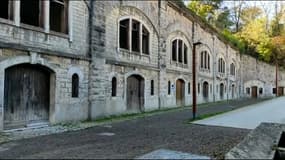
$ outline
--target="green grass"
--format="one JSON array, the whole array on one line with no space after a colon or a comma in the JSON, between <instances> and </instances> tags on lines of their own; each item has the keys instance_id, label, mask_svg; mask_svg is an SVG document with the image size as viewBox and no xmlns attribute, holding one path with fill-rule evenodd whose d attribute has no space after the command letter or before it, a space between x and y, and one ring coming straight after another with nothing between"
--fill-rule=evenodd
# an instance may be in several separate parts
<instances>
[{"instance_id":1,"label":"green grass","mask_svg":"<svg viewBox=\"0 0 285 160\"><path fill-rule=\"evenodd\" d=\"M199 116L194 119L190 119L187 123L189 123L200 120L212 117L218 115L231 111L233 110L228 110L230 111L224 111L215 113L211 113L202 115Z\"/></svg>"},{"instance_id":2,"label":"green grass","mask_svg":"<svg viewBox=\"0 0 285 160\"><path fill-rule=\"evenodd\" d=\"M173 108L157 109L156 110L141 112L137 113L125 114L117 115L113 115L101 118L94 120L94 122L103 123L101 122L113 121L124 120L138 118L145 117L153 115L160 114L164 113L177 111L182 110L189 108L190 107L177 107ZM88 122L87 120L86 122Z\"/></svg>"}]
</instances>

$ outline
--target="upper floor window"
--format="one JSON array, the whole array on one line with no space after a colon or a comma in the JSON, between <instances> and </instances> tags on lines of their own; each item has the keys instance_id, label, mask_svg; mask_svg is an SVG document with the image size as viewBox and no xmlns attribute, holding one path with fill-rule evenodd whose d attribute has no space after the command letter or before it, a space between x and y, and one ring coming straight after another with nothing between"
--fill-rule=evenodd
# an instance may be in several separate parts
<instances>
[{"instance_id":1,"label":"upper floor window","mask_svg":"<svg viewBox=\"0 0 285 160\"><path fill-rule=\"evenodd\" d=\"M210 70L210 56L208 52L206 51L202 51L200 55L200 68L203 69Z\"/></svg>"},{"instance_id":2,"label":"upper floor window","mask_svg":"<svg viewBox=\"0 0 285 160\"><path fill-rule=\"evenodd\" d=\"M186 64L188 63L187 59L188 57L187 55L188 49L186 45L183 41L179 39L176 39L172 41L172 61L179 61L177 62Z\"/></svg>"},{"instance_id":3,"label":"upper floor window","mask_svg":"<svg viewBox=\"0 0 285 160\"><path fill-rule=\"evenodd\" d=\"M125 19L120 21L119 32L119 47L125 49L132 51L141 53L145 54L149 54L149 32L144 25L140 22L136 20L132 19Z\"/></svg>"},{"instance_id":4,"label":"upper floor window","mask_svg":"<svg viewBox=\"0 0 285 160\"><path fill-rule=\"evenodd\" d=\"M73 74L72 77L72 97L78 97L79 95L79 76L77 74Z\"/></svg>"},{"instance_id":5,"label":"upper floor window","mask_svg":"<svg viewBox=\"0 0 285 160\"><path fill-rule=\"evenodd\" d=\"M56 32L67 33L68 33L68 0L46 0L48 1L40 0L19 0L20 8L17 8L13 0L1 0L0 3L0 18L11 19L12 21L13 17L13 16L18 17L20 23L26 24L39 27L46 27L50 26L50 29L46 28L47 30L51 30ZM46 10L49 10L49 14L44 14ZM13 13L18 13L19 11L19 15L13 15ZM49 19L49 21L44 21L45 19Z\"/></svg>"},{"instance_id":6,"label":"upper floor window","mask_svg":"<svg viewBox=\"0 0 285 160\"><path fill-rule=\"evenodd\" d=\"M235 65L232 63L231 62L230 69L230 75L235 76Z\"/></svg>"},{"instance_id":7,"label":"upper floor window","mask_svg":"<svg viewBox=\"0 0 285 160\"><path fill-rule=\"evenodd\" d=\"M68 1L66 0L50 0L50 29L53 31L65 33L67 33L68 29L67 25L68 15Z\"/></svg>"},{"instance_id":8,"label":"upper floor window","mask_svg":"<svg viewBox=\"0 0 285 160\"><path fill-rule=\"evenodd\" d=\"M13 19L13 1L11 0L1 0L0 5L0 18L9 19Z\"/></svg>"},{"instance_id":9,"label":"upper floor window","mask_svg":"<svg viewBox=\"0 0 285 160\"><path fill-rule=\"evenodd\" d=\"M221 73L225 73L225 61L221 58L219 58L218 61L218 72Z\"/></svg>"},{"instance_id":10,"label":"upper floor window","mask_svg":"<svg viewBox=\"0 0 285 160\"><path fill-rule=\"evenodd\" d=\"M43 5L43 1L37 0L32 0L24 1L26 0L21 0L20 3L20 22L26 24L35 26L39 26L42 27L43 25L43 11L42 13Z\"/></svg>"}]
</instances>

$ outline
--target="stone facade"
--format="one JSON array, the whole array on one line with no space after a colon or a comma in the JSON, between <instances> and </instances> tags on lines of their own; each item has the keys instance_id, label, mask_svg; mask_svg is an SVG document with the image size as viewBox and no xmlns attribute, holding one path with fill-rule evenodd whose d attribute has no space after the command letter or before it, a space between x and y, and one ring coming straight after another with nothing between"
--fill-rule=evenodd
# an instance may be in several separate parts
<instances>
[{"instance_id":1,"label":"stone facade","mask_svg":"<svg viewBox=\"0 0 285 160\"><path fill-rule=\"evenodd\" d=\"M55 32L43 27L37 27L20 23L20 15L12 20L4 19L0 18L0 130L4 129L4 117L5 113L4 106L4 99L8 97L4 97L4 89L8 82L4 82L5 78L5 71L10 67L22 64L38 65L42 66L50 71L50 75L49 122L52 123L57 123L65 121L76 121L88 119L88 97L89 69L90 59L88 56L89 44L88 35L89 31L88 26L88 12L86 4L80 1L70 1L68 7L70 16L69 17L68 33L67 34ZM79 94L78 98L71 97L71 82L73 73L79 75Z\"/></svg>"},{"instance_id":2,"label":"stone facade","mask_svg":"<svg viewBox=\"0 0 285 160\"><path fill-rule=\"evenodd\" d=\"M234 99L245 97L251 97L251 88L256 85L258 91L257 97L275 96L272 91L275 85L275 67L257 60L249 56L240 54L234 47L229 44L213 29L184 7L178 6L175 2L161 1L69 1L68 10L68 33L64 34L50 31L48 25L41 27L34 27L19 23L17 16L13 21L0 18L0 130L3 129L5 111L4 110L5 70L11 66L25 63L32 64L39 64L51 70L49 122L54 123L92 119L110 115L153 110L172 107L188 106L192 104L192 53L193 43L201 42L196 48L197 97L199 103L211 102ZM144 27L148 33L148 54L143 53L142 37L139 44L140 51L134 51L120 47L120 22L126 20L138 22L140 28ZM130 97L133 93L130 82L138 82L138 92L139 110L135 111L129 108L129 104L133 105ZM79 98L72 97L72 77L75 72L79 78ZM285 76L284 72L279 72L279 86L285 86ZM173 44L180 45L181 41L183 49L176 48L176 60L173 59ZM219 58L224 60L224 71L219 70ZM202 52L207 54L209 58L200 57ZM231 67L232 63L234 67L234 74L232 74ZM144 35L141 28L139 36ZM128 41L128 45L132 46L132 42ZM201 65L202 58L205 65ZM115 77L115 84L111 83ZM131 77L138 81L131 81ZM133 35L129 32L128 36Z\"/></svg>"}]
</instances>

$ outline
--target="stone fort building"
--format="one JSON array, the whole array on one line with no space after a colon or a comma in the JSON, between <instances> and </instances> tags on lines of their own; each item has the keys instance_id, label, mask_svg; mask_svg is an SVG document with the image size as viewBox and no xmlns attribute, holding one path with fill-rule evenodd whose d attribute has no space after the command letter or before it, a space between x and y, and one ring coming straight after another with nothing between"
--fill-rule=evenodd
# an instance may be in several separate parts
<instances>
[{"instance_id":1,"label":"stone fort building","mask_svg":"<svg viewBox=\"0 0 285 160\"><path fill-rule=\"evenodd\" d=\"M140 112L166 108L188 106L192 104L192 55L193 43L200 42L196 47L197 98L199 103L236 99L245 97L252 98L275 96L275 67L249 56L240 54L237 49L222 38L216 31L187 9L176 2L159 0L153 1L104 1L38 0L29 1L23 0L15 1L7 0L0 1L0 130L23 127L39 123L48 123L53 124L61 122L87 120L117 114ZM283 95L285 84L285 76L284 72L279 72L279 94Z\"/></svg>"}]
</instances>

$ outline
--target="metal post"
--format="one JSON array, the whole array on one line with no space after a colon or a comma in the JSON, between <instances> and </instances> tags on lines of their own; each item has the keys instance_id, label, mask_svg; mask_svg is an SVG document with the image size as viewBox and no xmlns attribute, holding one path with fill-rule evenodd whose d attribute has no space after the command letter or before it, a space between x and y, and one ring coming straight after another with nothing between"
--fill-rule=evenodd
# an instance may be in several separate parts
<instances>
[{"instance_id":1,"label":"metal post","mask_svg":"<svg viewBox=\"0 0 285 160\"><path fill-rule=\"evenodd\" d=\"M278 62L277 62L277 58L276 58L276 77L275 77L276 78L276 97L278 97ZM277 57L277 56L276 56Z\"/></svg>"},{"instance_id":2,"label":"metal post","mask_svg":"<svg viewBox=\"0 0 285 160\"><path fill-rule=\"evenodd\" d=\"M196 45L198 45L202 43L200 42L195 42L197 43L193 43L192 54L192 73L193 77L192 75L193 80L192 87L193 88L192 91L192 105L193 121L196 117L196 97L197 99L196 94Z\"/></svg>"}]
</instances>

